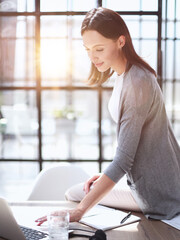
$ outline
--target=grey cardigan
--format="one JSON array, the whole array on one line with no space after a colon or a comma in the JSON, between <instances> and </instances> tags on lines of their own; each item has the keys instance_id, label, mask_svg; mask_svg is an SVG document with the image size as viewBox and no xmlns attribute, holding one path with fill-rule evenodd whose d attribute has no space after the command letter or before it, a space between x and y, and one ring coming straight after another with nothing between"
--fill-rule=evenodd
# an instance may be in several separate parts
<instances>
[{"instance_id":1,"label":"grey cardigan","mask_svg":"<svg viewBox=\"0 0 180 240\"><path fill-rule=\"evenodd\" d=\"M104 172L107 176L115 182L118 182L125 173L127 177L127 182L138 205L146 216L155 219L170 219L180 212L180 148L174 136L166 114L165 107L161 90L154 75L148 71L133 65L128 72L124 75L123 86L120 97L119 108L119 117L117 129L117 135L118 144L115 156L113 160Z\"/></svg>"}]
</instances>

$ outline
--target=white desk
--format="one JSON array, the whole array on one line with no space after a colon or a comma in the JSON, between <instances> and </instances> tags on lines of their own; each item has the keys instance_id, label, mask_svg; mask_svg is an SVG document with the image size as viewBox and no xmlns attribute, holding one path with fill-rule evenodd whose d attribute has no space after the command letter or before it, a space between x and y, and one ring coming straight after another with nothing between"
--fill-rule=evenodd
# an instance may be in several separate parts
<instances>
[{"instance_id":1,"label":"white desk","mask_svg":"<svg viewBox=\"0 0 180 240\"><path fill-rule=\"evenodd\" d=\"M106 232L107 240L122 240L120 239L127 240L180 240L180 231L160 221L147 220L141 213L133 213L141 218L141 221L114 229ZM75 207L77 203L71 202L62 201L56 202L48 202L28 201L26 202L14 202L10 203L15 216L18 223L22 225L28 223L29 226L36 226L34 220L41 216L46 215L47 211L51 211L51 210L63 208L68 209ZM74 226L83 228L92 229L79 223L73 223ZM74 238L79 239L85 240L88 238ZM44 227L42 225L42 229L46 228L45 224Z\"/></svg>"}]
</instances>

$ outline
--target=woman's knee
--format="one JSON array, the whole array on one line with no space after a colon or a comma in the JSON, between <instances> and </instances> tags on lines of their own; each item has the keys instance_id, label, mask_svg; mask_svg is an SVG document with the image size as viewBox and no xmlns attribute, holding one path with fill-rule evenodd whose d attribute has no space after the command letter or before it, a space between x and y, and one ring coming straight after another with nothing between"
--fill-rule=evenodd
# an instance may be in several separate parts
<instances>
[{"instance_id":1,"label":"woman's knee","mask_svg":"<svg viewBox=\"0 0 180 240\"><path fill-rule=\"evenodd\" d=\"M77 184L73 186L66 190L68 191L65 192L65 196L66 200L72 201L76 201L78 202L82 200L84 198L85 194L83 190L83 187L84 183L79 183L81 184Z\"/></svg>"}]
</instances>

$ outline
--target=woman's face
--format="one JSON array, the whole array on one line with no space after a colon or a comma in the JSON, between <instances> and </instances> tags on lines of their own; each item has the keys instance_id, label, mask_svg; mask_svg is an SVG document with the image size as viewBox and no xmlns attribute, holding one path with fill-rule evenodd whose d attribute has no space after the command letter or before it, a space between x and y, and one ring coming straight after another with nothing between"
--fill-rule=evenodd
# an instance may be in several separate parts
<instances>
[{"instance_id":1,"label":"woman's face","mask_svg":"<svg viewBox=\"0 0 180 240\"><path fill-rule=\"evenodd\" d=\"M119 40L113 40L105 37L96 31L94 30L87 30L89 31L85 31L82 37L84 46L92 63L95 65L99 72L104 72L110 68L120 74L123 72L120 70L122 66L121 65L123 61L123 56L121 49L122 47Z\"/></svg>"}]
</instances>

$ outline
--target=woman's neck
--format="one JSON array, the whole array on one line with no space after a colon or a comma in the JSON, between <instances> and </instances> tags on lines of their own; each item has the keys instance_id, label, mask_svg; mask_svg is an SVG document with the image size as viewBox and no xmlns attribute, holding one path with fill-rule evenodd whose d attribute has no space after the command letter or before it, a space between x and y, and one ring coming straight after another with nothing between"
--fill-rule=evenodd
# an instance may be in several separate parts
<instances>
[{"instance_id":1,"label":"woman's neck","mask_svg":"<svg viewBox=\"0 0 180 240\"><path fill-rule=\"evenodd\" d=\"M116 66L112 67L113 70L119 75L120 75L124 72L126 71L127 59L125 57L121 58L117 63Z\"/></svg>"}]
</instances>

